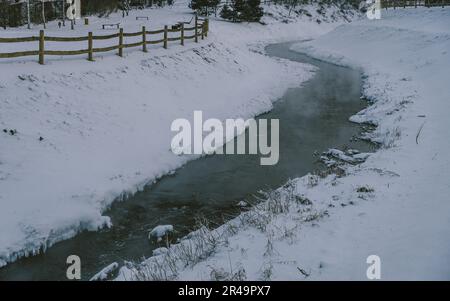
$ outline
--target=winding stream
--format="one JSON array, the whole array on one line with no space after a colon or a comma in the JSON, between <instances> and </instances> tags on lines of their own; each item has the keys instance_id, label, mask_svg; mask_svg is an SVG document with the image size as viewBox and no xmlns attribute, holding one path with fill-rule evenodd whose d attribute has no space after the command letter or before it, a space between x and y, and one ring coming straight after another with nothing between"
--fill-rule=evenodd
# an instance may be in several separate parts
<instances>
[{"instance_id":1,"label":"winding stream","mask_svg":"<svg viewBox=\"0 0 450 301\"><path fill-rule=\"evenodd\" d=\"M340 148L346 146L369 152L373 146L354 138L362 131L362 127L348 121L349 117L363 108L366 104L361 98L361 76L359 71L337 66L316 60L289 50L291 43L271 44L266 49L268 55L311 64L320 67L315 76L301 87L288 90L282 98L276 102L272 111L257 117L267 119L276 118L280 119L280 160L276 166L259 166L259 156L251 155L218 155L206 157L190 162L176 171L174 175L165 177L123 202L115 202L105 214L111 216L114 227L96 232L84 232L69 240L58 243L49 249L45 254L23 259L0 269L0 280L65 280L67 255L75 254L81 257L82 279L87 280L102 268L115 261L121 263L125 260L139 260L144 256L148 257L157 246L147 239L147 232L158 224L172 224L178 232L178 236L183 236L195 226L195 217L200 214L217 222L227 219L239 212L237 204L241 200L251 198L258 190L276 188L284 184L288 179L302 176L311 171L322 167L314 155L315 151L322 152L331 147Z\"/></svg>"}]
</instances>

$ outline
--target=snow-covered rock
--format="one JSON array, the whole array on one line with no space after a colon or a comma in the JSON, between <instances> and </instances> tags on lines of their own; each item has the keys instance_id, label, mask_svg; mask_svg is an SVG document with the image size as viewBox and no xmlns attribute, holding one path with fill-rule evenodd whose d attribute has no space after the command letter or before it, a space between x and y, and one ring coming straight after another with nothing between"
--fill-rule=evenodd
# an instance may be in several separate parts
<instances>
[{"instance_id":1,"label":"snow-covered rock","mask_svg":"<svg viewBox=\"0 0 450 301\"><path fill-rule=\"evenodd\" d=\"M162 240L162 238L163 238L170 234L174 231L174 229L173 225L158 225L149 232L149 239L156 239L158 242Z\"/></svg>"},{"instance_id":2,"label":"snow-covered rock","mask_svg":"<svg viewBox=\"0 0 450 301\"><path fill-rule=\"evenodd\" d=\"M119 264L116 262L114 262L104 268L99 272L92 277L91 277L90 281L103 281L109 279L115 271L117 271L119 267Z\"/></svg>"}]
</instances>

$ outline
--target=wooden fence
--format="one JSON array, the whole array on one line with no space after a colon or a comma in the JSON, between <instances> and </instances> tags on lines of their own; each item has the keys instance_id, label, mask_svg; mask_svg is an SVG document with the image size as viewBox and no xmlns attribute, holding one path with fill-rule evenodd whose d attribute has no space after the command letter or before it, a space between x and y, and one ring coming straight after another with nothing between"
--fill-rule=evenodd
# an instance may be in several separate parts
<instances>
[{"instance_id":1,"label":"wooden fence","mask_svg":"<svg viewBox=\"0 0 450 301\"><path fill-rule=\"evenodd\" d=\"M381 7L384 8L392 8L396 9L397 8L416 7L416 8L420 6L431 7L439 7L450 6L450 0L381 0Z\"/></svg>"},{"instance_id":2,"label":"wooden fence","mask_svg":"<svg viewBox=\"0 0 450 301\"><path fill-rule=\"evenodd\" d=\"M114 50L118 51L117 55L123 57L123 48L142 47L142 52L147 52L147 45L152 44L158 44L162 43L166 50L169 42L179 41L182 46L186 40L193 39L197 43L200 36L202 40L207 36L209 29L209 23L208 19L200 19L195 16L195 23L193 27L184 27L185 23L180 23L170 29L166 26L159 30L147 31L144 25L141 31L132 33L125 33L121 27L118 33L107 35L94 36L92 32L88 32L88 36L76 37L57 37L45 36L44 31L41 30L39 36L15 38L0 38L0 43L17 43L39 41L39 49L28 51L4 53L0 53L0 58L12 58L28 56L33 56L35 55L39 57L39 64L44 64L46 55L57 55L59 56L87 54L87 58L90 62L94 60L94 53L108 52ZM87 41L87 49L75 50L45 50L45 41L54 42L80 42ZM94 41L99 40L118 39L118 44L112 46L99 48L94 48ZM123 38L130 37L138 37L142 37L141 41L133 43L125 43ZM157 34L163 34L163 38L158 40L148 40L147 36ZM180 32L179 37L169 37L169 33L175 32ZM194 32L190 35L186 35L186 32Z\"/></svg>"}]
</instances>

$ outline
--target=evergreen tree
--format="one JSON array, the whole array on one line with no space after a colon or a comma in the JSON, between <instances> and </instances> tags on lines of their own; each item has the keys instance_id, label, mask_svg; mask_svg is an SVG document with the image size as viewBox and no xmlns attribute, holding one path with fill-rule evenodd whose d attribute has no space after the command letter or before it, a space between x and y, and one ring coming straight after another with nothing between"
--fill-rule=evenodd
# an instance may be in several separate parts
<instances>
[{"instance_id":1,"label":"evergreen tree","mask_svg":"<svg viewBox=\"0 0 450 301\"><path fill-rule=\"evenodd\" d=\"M221 0L208 0L208 7L212 9L214 11L214 15L217 16L217 10L219 3L220 5ZM209 14L209 11L208 12Z\"/></svg>"},{"instance_id":2,"label":"evergreen tree","mask_svg":"<svg viewBox=\"0 0 450 301\"><path fill-rule=\"evenodd\" d=\"M242 21L242 16L244 12L246 5L246 0L232 0L232 7L235 12L236 12L236 16L238 21Z\"/></svg>"},{"instance_id":3,"label":"evergreen tree","mask_svg":"<svg viewBox=\"0 0 450 301\"><path fill-rule=\"evenodd\" d=\"M206 7L207 5L208 0L191 0L190 4L190 8L201 13Z\"/></svg>"},{"instance_id":4,"label":"evergreen tree","mask_svg":"<svg viewBox=\"0 0 450 301\"><path fill-rule=\"evenodd\" d=\"M263 10L261 6L260 8L261 1L259 0L247 0L245 4L244 9L241 16L241 20L249 22L259 22L261 18L263 15Z\"/></svg>"},{"instance_id":5,"label":"evergreen tree","mask_svg":"<svg viewBox=\"0 0 450 301\"><path fill-rule=\"evenodd\" d=\"M0 0L0 25L1 27L6 29L6 26L8 26L9 22L8 18L9 14L9 3L5 0Z\"/></svg>"},{"instance_id":6,"label":"evergreen tree","mask_svg":"<svg viewBox=\"0 0 450 301\"><path fill-rule=\"evenodd\" d=\"M220 0L191 0L189 7L194 10L203 15L209 15L213 10L216 15L217 8L220 3Z\"/></svg>"},{"instance_id":7,"label":"evergreen tree","mask_svg":"<svg viewBox=\"0 0 450 301\"><path fill-rule=\"evenodd\" d=\"M229 8L228 4L224 6L221 13L221 17L225 19L230 20L234 22L240 21L254 22L258 22L263 15L263 10L260 6L260 0L231 0L231 4Z\"/></svg>"},{"instance_id":8,"label":"evergreen tree","mask_svg":"<svg viewBox=\"0 0 450 301\"><path fill-rule=\"evenodd\" d=\"M237 19L237 15L235 11L230 8L227 4L225 4L221 11L220 16L220 17L224 19L233 21L234 23Z\"/></svg>"}]
</instances>

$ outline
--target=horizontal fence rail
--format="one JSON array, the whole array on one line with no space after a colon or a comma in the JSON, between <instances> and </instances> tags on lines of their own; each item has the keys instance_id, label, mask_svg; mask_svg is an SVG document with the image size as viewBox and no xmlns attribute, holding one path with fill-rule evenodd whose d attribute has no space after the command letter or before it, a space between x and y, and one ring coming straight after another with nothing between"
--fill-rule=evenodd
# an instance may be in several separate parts
<instances>
[{"instance_id":1,"label":"horizontal fence rail","mask_svg":"<svg viewBox=\"0 0 450 301\"><path fill-rule=\"evenodd\" d=\"M35 42L39 42L39 49L35 50L5 53L0 53L0 58L13 58L38 55L39 64L45 64L45 56L49 55L66 56L88 54L88 61L94 61L94 53L100 53L118 50L117 56L123 57L123 49L138 47L142 47L142 52L147 52L147 45L162 44L166 50L168 47L168 42L180 41L180 45L184 45L185 40L192 39L197 43L199 37L203 39L208 36L209 27L209 23L208 19L200 19L195 16L195 25L186 29L183 22L171 28L165 25L164 29L149 31L143 26L141 32L125 33L121 27L118 33L107 35L94 35L90 31L87 36L75 37L56 37L46 36L43 30L40 31L39 36L12 38L0 38L0 43L12 43ZM45 50L46 42L87 42L87 49L71 50ZM95 48L94 41L99 40L109 40L111 39L118 39L118 43L112 46ZM128 37L141 37L140 42L127 43L123 40ZM150 35L163 34L163 38L156 40L147 39ZM169 37L169 33L177 33L178 31L181 34L177 37ZM191 32L195 32L191 35L185 35L185 32Z\"/></svg>"},{"instance_id":2,"label":"horizontal fence rail","mask_svg":"<svg viewBox=\"0 0 450 301\"><path fill-rule=\"evenodd\" d=\"M450 6L450 0L397 0L381 0L381 7L384 8L396 8L417 7L423 6L426 7L439 7Z\"/></svg>"}]
</instances>

